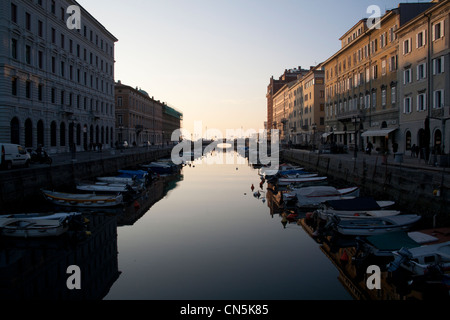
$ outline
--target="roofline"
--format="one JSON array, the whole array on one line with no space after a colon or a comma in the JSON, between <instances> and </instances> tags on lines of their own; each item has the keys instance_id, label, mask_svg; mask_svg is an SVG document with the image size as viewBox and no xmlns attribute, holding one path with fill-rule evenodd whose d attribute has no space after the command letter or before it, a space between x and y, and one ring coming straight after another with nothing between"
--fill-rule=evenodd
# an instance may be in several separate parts
<instances>
[{"instance_id":1,"label":"roofline","mask_svg":"<svg viewBox=\"0 0 450 320\"><path fill-rule=\"evenodd\" d=\"M75 0L72 0L75 4L81 8L87 16L91 18L94 22L98 24L102 30L108 34L113 40L114 42L118 42L119 41L112 33L108 31L104 25L102 24L94 17L82 6Z\"/></svg>"},{"instance_id":2,"label":"roofline","mask_svg":"<svg viewBox=\"0 0 450 320\"><path fill-rule=\"evenodd\" d=\"M449 4L450 0L444 0L440 2L437 2L432 6L409 21L402 26L396 30L396 33L401 33L399 32L403 31L409 27L414 23L415 23L421 19L422 19L428 15L433 11L438 9L443 6ZM434 2L429 2L432 3Z\"/></svg>"}]
</instances>

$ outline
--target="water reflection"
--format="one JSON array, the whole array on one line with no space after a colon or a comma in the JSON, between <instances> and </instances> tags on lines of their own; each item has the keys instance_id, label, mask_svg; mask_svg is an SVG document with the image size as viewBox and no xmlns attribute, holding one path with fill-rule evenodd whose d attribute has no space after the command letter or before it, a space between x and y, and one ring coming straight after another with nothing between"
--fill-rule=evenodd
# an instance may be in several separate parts
<instances>
[{"instance_id":1,"label":"water reflection","mask_svg":"<svg viewBox=\"0 0 450 320\"><path fill-rule=\"evenodd\" d=\"M118 268L117 233L117 220L115 216L96 214L88 217L88 228L92 233L83 239L74 239L65 235L55 239L3 239L0 248L0 298L7 300L98 300L103 298L120 275ZM70 265L80 266L82 290L69 290L66 283L70 275L66 271Z\"/></svg>"},{"instance_id":2,"label":"water reflection","mask_svg":"<svg viewBox=\"0 0 450 320\"><path fill-rule=\"evenodd\" d=\"M118 260L118 227L136 223L153 205L165 197L169 191L175 188L178 182L182 180L182 175L176 174L169 176L163 177L153 182L145 192L133 202L123 207L100 211L84 210L83 214L86 224L86 230L72 230L56 238L15 238L1 237L0 242L0 299L9 300L103 300L120 275ZM77 265L80 269L80 276L81 290L68 290L67 282L72 273L68 271L68 266Z\"/></svg>"}]
</instances>

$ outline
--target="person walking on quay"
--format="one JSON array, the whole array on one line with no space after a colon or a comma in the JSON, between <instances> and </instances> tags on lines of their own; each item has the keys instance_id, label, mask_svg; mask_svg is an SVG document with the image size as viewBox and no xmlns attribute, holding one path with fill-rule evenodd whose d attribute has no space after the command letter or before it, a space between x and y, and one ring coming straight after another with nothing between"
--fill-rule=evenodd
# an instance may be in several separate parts
<instances>
[{"instance_id":1,"label":"person walking on quay","mask_svg":"<svg viewBox=\"0 0 450 320\"><path fill-rule=\"evenodd\" d=\"M414 158L416 157L416 148L417 148L415 144L413 144L413 146L411 148L411 157Z\"/></svg>"},{"instance_id":2,"label":"person walking on quay","mask_svg":"<svg viewBox=\"0 0 450 320\"><path fill-rule=\"evenodd\" d=\"M372 155L371 154L373 148L373 144L370 142L368 142L367 149L366 148L366 152L368 155Z\"/></svg>"},{"instance_id":3,"label":"person walking on quay","mask_svg":"<svg viewBox=\"0 0 450 320\"><path fill-rule=\"evenodd\" d=\"M393 145L393 149L394 157L395 159L395 156L398 150L398 144L394 142Z\"/></svg>"}]
</instances>

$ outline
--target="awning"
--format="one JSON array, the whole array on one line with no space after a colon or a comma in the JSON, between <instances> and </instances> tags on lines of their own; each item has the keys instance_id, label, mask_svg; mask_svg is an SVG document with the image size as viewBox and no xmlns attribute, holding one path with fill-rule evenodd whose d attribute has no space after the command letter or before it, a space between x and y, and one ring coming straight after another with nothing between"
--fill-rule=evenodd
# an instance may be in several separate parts
<instances>
[{"instance_id":1,"label":"awning","mask_svg":"<svg viewBox=\"0 0 450 320\"><path fill-rule=\"evenodd\" d=\"M362 137L380 137L387 136L391 133L397 130L399 128L392 128L390 129L385 129L379 130L367 131L361 134Z\"/></svg>"}]
</instances>

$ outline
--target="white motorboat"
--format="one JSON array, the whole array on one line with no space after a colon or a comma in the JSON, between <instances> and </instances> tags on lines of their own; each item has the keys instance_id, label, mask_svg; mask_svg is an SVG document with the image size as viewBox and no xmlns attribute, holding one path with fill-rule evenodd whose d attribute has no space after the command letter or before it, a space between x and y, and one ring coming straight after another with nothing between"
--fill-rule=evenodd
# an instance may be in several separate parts
<instances>
[{"instance_id":1,"label":"white motorboat","mask_svg":"<svg viewBox=\"0 0 450 320\"><path fill-rule=\"evenodd\" d=\"M87 194L70 193L54 192L46 190L42 190L43 193L46 199L54 204L54 205L71 207L94 208L102 208L113 207L118 206L123 204L123 194L109 195L98 195L93 193L91 194L87 193Z\"/></svg>"},{"instance_id":2,"label":"white motorboat","mask_svg":"<svg viewBox=\"0 0 450 320\"><path fill-rule=\"evenodd\" d=\"M80 216L82 213L58 213L49 215L33 214L24 214L10 215L0 218L0 232L3 236L12 237L30 238L53 237L59 236L66 232L69 228L70 220L76 216Z\"/></svg>"},{"instance_id":3,"label":"white motorboat","mask_svg":"<svg viewBox=\"0 0 450 320\"><path fill-rule=\"evenodd\" d=\"M409 215L405 215L385 216L373 218L361 219L341 219L336 216L332 217L327 224L327 228L331 226L335 228L337 232L343 235L354 236L368 236L392 232L409 230L413 225L421 219L421 216L411 214Z\"/></svg>"},{"instance_id":4,"label":"white motorboat","mask_svg":"<svg viewBox=\"0 0 450 320\"><path fill-rule=\"evenodd\" d=\"M359 187L355 187L339 189L331 186L313 186L296 189L292 189L291 192L287 192L283 194L283 201L297 200L297 207L301 208L308 207L306 208L318 207L322 203L326 201L343 199L344 198L348 199L351 198L358 197L360 193Z\"/></svg>"},{"instance_id":5,"label":"white motorboat","mask_svg":"<svg viewBox=\"0 0 450 320\"><path fill-rule=\"evenodd\" d=\"M388 210L396 203L392 201L377 201L371 198L365 198L358 197L351 199L345 199L326 201L323 204L316 212L322 220L328 220L330 217L337 216L342 219L353 218L362 218L385 217L399 215L401 212L397 210Z\"/></svg>"},{"instance_id":6,"label":"white motorboat","mask_svg":"<svg viewBox=\"0 0 450 320\"><path fill-rule=\"evenodd\" d=\"M425 245L413 248L403 248L394 252L395 260L389 264L388 271L396 271L400 266L416 275L424 275L428 273L433 269L443 273L448 273L450 270L450 241L441 243Z\"/></svg>"},{"instance_id":7,"label":"white motorboat","mask_svg":"<svg viewBox=\"0 0 450 320\"><path fill-rule=\"evenodd\" d=\"M319 177L318 174L304 174L296 177L292 177L280 178L278 180L278 185L283 186L285 186L298 183L307 183L318 182L322 182L327 180L327 177Z\"/></svg>"},{"instance_id":8,"label":"white motorboat","mask_svg":"<svg viewBox=\"0 0 450 320\"><path fill-rule=\"evenodd\" d=\"M87 183L83 184L78 184L76 187L77 190L85 192L108 193L112 194L121 193L134 193L139 192L143 190L142 184L131 184L133 185L122 183L95 182L95 184L91 184Z\"/></svg>"}]
</instances>

